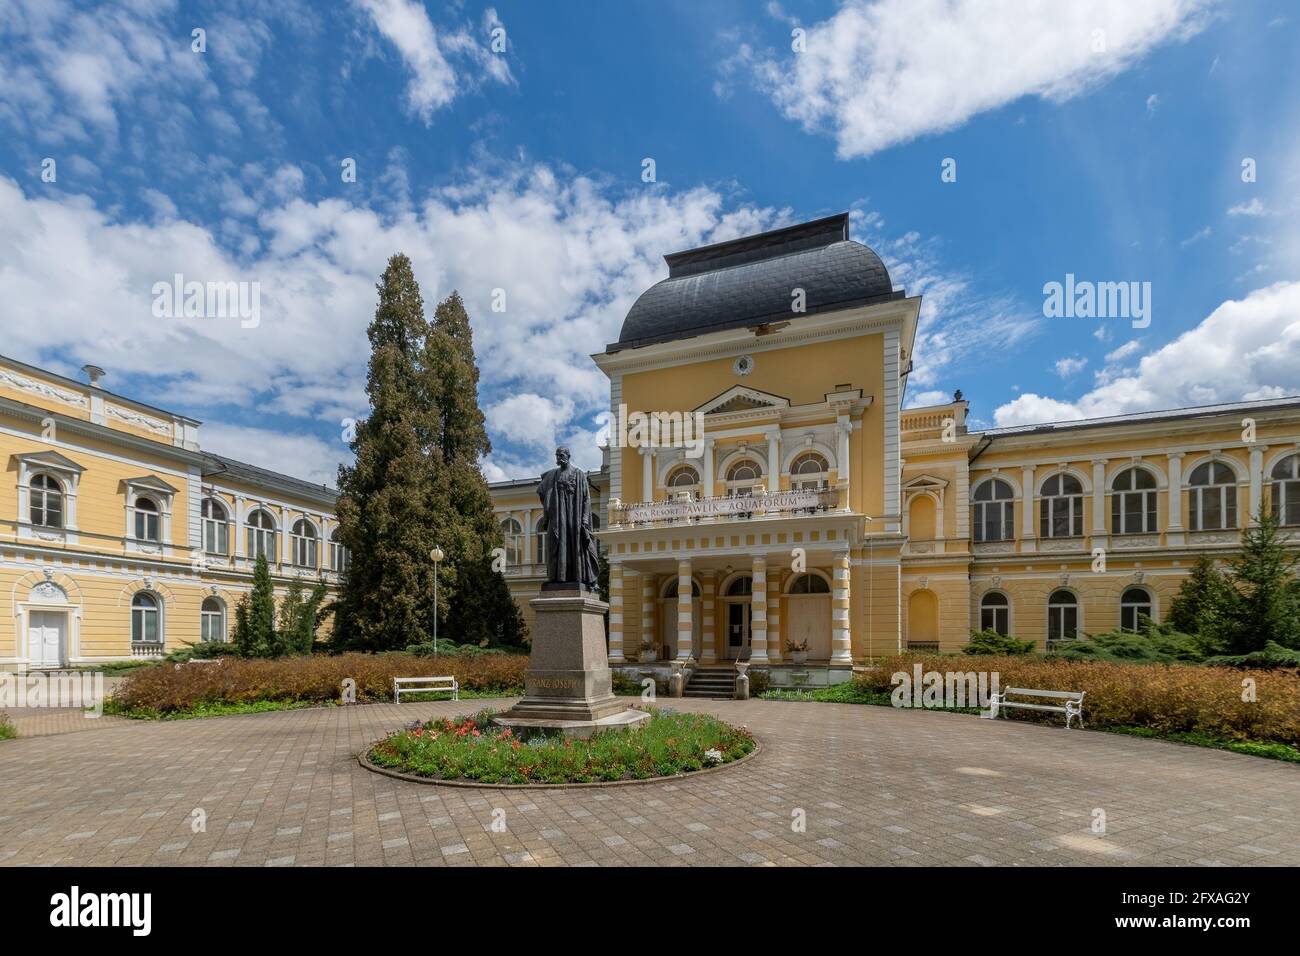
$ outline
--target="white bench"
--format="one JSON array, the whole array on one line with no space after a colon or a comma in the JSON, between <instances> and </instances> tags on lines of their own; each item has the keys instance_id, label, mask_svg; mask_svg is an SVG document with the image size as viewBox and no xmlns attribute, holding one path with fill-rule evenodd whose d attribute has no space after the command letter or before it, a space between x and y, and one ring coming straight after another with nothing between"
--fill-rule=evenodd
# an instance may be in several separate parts
<instances>
[{"instance_id":1,"label":"white bench","mask_svg":"<svg viewBox=\"0 0 1300 956\"><path fill-rule=\"evenodd\" d=\"M401 693L422 693L442 691L449 691L452 695L452 700L459 701L459 687L458 682L454 676L431 676L429 677L409 677L405 678L397 677L393 678L394 690L394 702L400 703Z\"/></svg>"},{"instance_id":2,"label":"white bench","mask_svg":"<svg viewBox=\"0 0 1300 956\"><path fill-rule=\"evenodd\" d=\"M999 694L993 695L990 705L990 717L996 718L1001 708L1014 708L1061 713L1066 716L1066 728L1070 727L1072 720L1077 717L1083 727L1082 704L1086 692L1061 691L1008 687ZM1007 700L1008 695L1063 701L1063 706Z\"/></svg>"}]
</instances>

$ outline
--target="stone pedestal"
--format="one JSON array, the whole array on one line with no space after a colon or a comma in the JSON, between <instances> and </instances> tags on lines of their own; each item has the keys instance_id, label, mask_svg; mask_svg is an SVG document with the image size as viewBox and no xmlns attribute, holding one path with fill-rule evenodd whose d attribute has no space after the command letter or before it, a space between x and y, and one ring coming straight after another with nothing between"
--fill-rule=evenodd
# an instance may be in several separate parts
<instances>
[{"instance_id":1,"label":"stone pedestal","mask_svg":"<svg viewBox=\"0 0 1300 956\"><path fill-rule=\"evenodd\" d=\"M535 613L529 669L525 677L525 695L511 710L495 718L497 723L522 731L533 730L587 737L599 730L633 727L649 720L649 714L629 708L625 700L613 694L605 640L604 615L608 606L589 590L548 588L529 604Z\"/></svg>"}]
</instances>

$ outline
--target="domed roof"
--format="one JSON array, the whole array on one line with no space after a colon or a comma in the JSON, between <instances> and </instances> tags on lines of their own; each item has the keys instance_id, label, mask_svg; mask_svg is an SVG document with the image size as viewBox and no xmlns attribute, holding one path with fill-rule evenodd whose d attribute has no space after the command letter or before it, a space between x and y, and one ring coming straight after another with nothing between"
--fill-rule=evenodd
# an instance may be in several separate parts
<instances>
[{"instance_id":1,"label":"domed roof","mask_svg":"<svg viewBox=\"0 0 1300 956\"><path fill-rule=\"evenodd\" d=\"M848 213L665 256L670 275L641 294L628 313L617 342L607 347L610 352L732 328L740 328L903 297L894 291L884 264L872 249L848 238ZM792 313L793 291L804 289L806 312Z\"/></svg>"}]
</instances>

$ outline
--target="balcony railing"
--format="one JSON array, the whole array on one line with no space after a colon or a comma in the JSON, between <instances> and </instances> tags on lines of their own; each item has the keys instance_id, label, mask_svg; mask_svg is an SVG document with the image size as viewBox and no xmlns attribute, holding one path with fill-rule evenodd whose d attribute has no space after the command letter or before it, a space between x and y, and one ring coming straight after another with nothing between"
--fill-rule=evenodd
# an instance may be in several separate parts
<instances>
[{"instance_id":1,"label":"balcony railing","mask_svg":"<svg viewBox=\"0 0 1300 956\"><path fill-rule=\"evenodd\" d=\"M614 498L609 505L611 528L620 528L720 520L743 520L776 517L788 517L837 511L841 510L846 497L842 487L771 492L764 491L747 495L733 495L696 498L685 492L678 498L661 501L632 503L625 504Z\"/></svg>"}]
</instances>

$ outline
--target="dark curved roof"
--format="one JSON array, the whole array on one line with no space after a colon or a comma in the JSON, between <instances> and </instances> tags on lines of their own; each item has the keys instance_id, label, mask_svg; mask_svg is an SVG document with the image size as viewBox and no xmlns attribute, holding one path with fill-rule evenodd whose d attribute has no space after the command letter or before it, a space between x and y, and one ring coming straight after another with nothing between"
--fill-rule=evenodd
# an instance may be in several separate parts
<instances>
[{"instance_id":1,"label":"dark curved roof","mask_svg":"<svg viewBox=\"0 0 1300 956\"><path fill-rule=\"evenodd\" d=\"M609 352L713 332L799 318L801 314L791 312L792 292L796 287L805 290L806 315L899 298L904 294L894 292L885 266L873 250L848 238L848 213L665 256L670 275L644 292L634 303L625 320L618 342L607 347Z\"/></svg>"}]
</instances>

